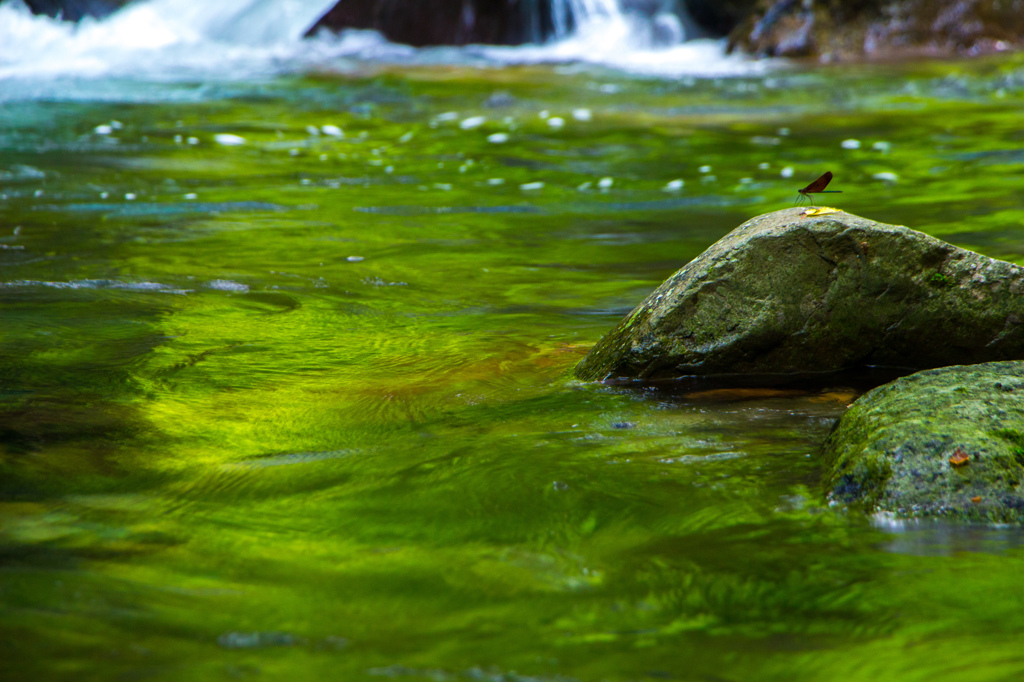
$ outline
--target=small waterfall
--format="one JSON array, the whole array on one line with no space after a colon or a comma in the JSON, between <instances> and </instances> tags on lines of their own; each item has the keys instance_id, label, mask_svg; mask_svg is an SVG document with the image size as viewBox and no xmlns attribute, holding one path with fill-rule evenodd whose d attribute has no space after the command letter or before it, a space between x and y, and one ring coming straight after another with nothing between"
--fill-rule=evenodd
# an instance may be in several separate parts
<instances>
[{"instance_id":1,"label":"small waterfall","mask_svg":"<svg viewBox=\"0 0 1024 682\"><path fill-rule=\"evenodd\" d=\"M123 97L131 91L118 89L111 79L169 83L245 80L321 68L341 60L411 64L415 63L474 62L483 59L497 65L533 63L592 63L633 72L657 75L749 73L757 69L739 58L725 57L723 41L695 40L701 34L687 20L683 0L517 0L520 33L527 44L505 47L474 45L457 48L416 49L387 42L381 35L370 31L351 31L338 35L324 33L307 40L302 36L338 2L331 0L137 0L104 19L87 18L75 25L32 14L22 0L0 0L0 101L22 97L73 96L60 79L91 79L94 84L84 88L92 93L109 87L112 97Z\"/></svg>"},{"instance_id":2,"label":"small waterfall","mask_svg":"<svg viewBox=\"0 0 1024 682\"><path fill-rule=\"evenodd\" d=\"M303 54L301 48L303 35L337 0L139 0L102 19L86 18L74 25L31 13L21 0L0 1L0 82L7 78L31 78L61 76L105 76L152 77L162 80L213 76L218 78L247 77L269 72Z\"/></svg>"},{"instance_id":3,"label":"small waterfall","mask_svg":"<svg viewBox=\"0 0 1024 682\"><path fill-rule=\"evenodd\" d=\"M219 0L212 2L201 0L150 0L129 5L107 21L114 23L133 21L143 17L156 23L179 27L180 35L242 45L269 45L297 40L322 16L336 4L336 0Z\"/></svg>"},{"instance_id":4,"label":"small waterfall","mask_svg":"<svg viewBox=\"0 0 1024 682\"><path fill-rule=\"evenodd\" d=\"M623 16L618 0L551 0L551 10L554 38L561 39L568 37L576 28L585 28L595 23L620 20Z\"/></svg>"},{"instance_id":5,"label":"small waterfall","mask_svg":"<svg viewBox=\"0 0 1024 682\"><path fill-rule=\"evenodd\" d=\"M593 37L604 42L611 38L618 47L627 46L632 49L661 48L673 46L689 39L703 37L703 33L689 18L683 0L550 0L551 38L558 40Z\"/></svg>"}]
</instances>

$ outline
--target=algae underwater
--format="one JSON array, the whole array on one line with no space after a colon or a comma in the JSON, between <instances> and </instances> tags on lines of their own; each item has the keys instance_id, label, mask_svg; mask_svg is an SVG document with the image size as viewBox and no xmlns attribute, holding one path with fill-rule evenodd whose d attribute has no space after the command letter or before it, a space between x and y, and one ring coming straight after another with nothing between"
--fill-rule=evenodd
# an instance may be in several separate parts
<instances>
[{"instance_id":1,"label":"algae underwater","mask_svg":"<svg viewBox=\"0 0 1024 682\"><path fill-rule=\"evenodd\" d=\"M0 476L0 667L6 679L207 679L246 678L593 680L682 679L1014 679L1024 670L1020 534L1017 528L918 526L895 532L826 507L817 452L837 416L866 388L847 382L812 390L695 393L659 385L634 388L576 382L570 372L591 346L667 276L752 215L792 205L797 179L831 168L843 181L842 209L910 227L989 256L1024 264L1021 175L1022 60L1004 56L985 60L893 66L791 71L742 78L650 79L592 67L355 66L263 80L184 84L109 83L103 93L8 97L0 103L0 293L3 311Z\"/></svg>"}]
</instances>

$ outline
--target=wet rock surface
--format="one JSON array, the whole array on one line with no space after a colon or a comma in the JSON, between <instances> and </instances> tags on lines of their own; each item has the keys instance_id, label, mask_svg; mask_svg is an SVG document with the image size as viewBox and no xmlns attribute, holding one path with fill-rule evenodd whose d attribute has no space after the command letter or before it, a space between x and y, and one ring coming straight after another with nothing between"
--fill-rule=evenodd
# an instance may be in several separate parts
<instances>
[{"instance_id":1,"label":"wet rock surface","mask_svg":"<svg viewBox=\"0 0 1024 682\"><path fill-rule=\"evenodd\" d=\"M861 397L840 419L823 446L826 471L825 484L832 501L908 517L941 517L990 522L1024 522L1024 362L999 362L968 366L953 366L916 373L873 390Z\"/></svg>"},{"instance_id":2,"label":"wet rock surface","mask_svg":"<svg viewBox=\"0 0 1024 682\"><path fill-rule=\"evenodd\" d=\"M988 53L1021 47L1024 34L1024 0L831 0L808 3L795 0L758 0L756 7L743 18L730 33L730 48L761 56L816 57L826 61L844 61L871 58L883 59L903 57L968 55Z\"/></svg>"},{"instance_id":3,"label":"wet rock surface","mask_svg":"<svg viewBox=\"0 0 1024 682\"><path fill-rule=\"evenodd\" d=\"M513 45L542 40L552 34L553 22L550 4L546 2L509 2L505 0L462 0L454 2L447 0L342 0L323 16L308 33L312 34L322 29L337 31L349 28L377 30L390 41L416 46L441 45L462 45L474 43Z\"/></svg>"},{"instance_id":4,"label":"wet rock surface","mask_svg":"<svg viewBox=\"0 0 1024 682\"><path fill-rule=\"evenodd\" d=\"M130 0L25 0L25 3L33 13L47 15L53 17L58 17L66 21L76 22L85 17L104 17L114 12L127 4Z\"/></svg>"},{"instance_id":5,"label":"wet rock surface","mask_svg":"<svg viewBox=\"0 0 1024 682\"><path fill-rule=\"evenodd\" d=\"M585 380L631 379L646 380L719 375L780 375L831 372L866 366L898 367L913 370L960 364L1024 358L1024 268L977 254L905 227L884 224L841 212L815 217L805 216L800 208L758 216L735 229L665 281L593 348L576 369L576 377Z\"/></svg>"}]
</instances>

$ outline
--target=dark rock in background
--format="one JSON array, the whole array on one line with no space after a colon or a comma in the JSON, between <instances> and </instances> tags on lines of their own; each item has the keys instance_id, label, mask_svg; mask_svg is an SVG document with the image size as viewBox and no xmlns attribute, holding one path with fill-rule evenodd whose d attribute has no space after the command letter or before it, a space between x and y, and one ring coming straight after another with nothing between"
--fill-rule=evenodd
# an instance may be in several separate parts
<instances>
[{"instance_id":1,"label":"dark rock in background","mask_svg":"<svg viewBox=\"0 0 1024 682\"><path fill-rule=\"evenodd\" d=\"M1000 362L929 370L905 377L864 394L841 418L822 447L826 468L825 484L832 501L862 507L867 512L889 512L902 517L942 517L990 522L1024 522L1024 362Z\"/></svg>"},{"instance_id":2,"label":"dark rock in background","mask_svg":"<svg viewBox=\"0 0 1024 682\"><path fill-rule=\"evenodd\" d=\"M730 32L730 49L738 49L760 56L816 57L825 61L843 61L870 58L880 59L901 57L972 55L1022 47L1024 40L1024 0L820 0L809 2L802 0L757 0L755 8Z\"/></svg>"},{"instance_id":3,"label":"dark rock in background","mask_svg":"<svg viewBox=\"0 0 1024 682\"><path fill-rule=\"evenodd\" d=\"M543 40L553 32L553 18L548 0L342 0L319 20L308 33L312 34L324 28L337 31L347 28L372 29L379 31L390 41L416 46L439 45L461 45L473 43L500 44L518 44Z\"/></svg>"},{"instance_id":4,"label":"dark rock in background","mask_svg":"<svg viewBox=\"0 0 1024 682\"><path fill-rule=\"evenodd\" d=\"M727 35L749 16L757 4L757 0L686 0L686 8L692 20L711 35L722 36Z\"/></svg>"},{"instance_id":5,"label":"dark rock in background","mask_svg":"<svg viewBox=\"0 0 1024 682\"><path fill-rule=\"evenodd\" d=\"M63 20L76 22L87 16L98 17L107 16L127 4L129 0L24 0L25 4L30 8L33 13L63 18Z\"/></svg>"},{"instance_id":6,"label":"dark rock in background","mask_svg":"<svg viewBox=\"0 0 1024 682\"><path fill-rule=\"evenodd\" d=\"M832 372L868 366L920 369L967 363L1024 359L1024 267L970 252L906 227L883 224L841 212L812 217L803 215L800 209L787 209L753 218L728 234L670 277L602 339L576 367L576 376L583 380L629 379L650 380L693 376L736 375L758 376Z\"/></svg>"}]
</instances>

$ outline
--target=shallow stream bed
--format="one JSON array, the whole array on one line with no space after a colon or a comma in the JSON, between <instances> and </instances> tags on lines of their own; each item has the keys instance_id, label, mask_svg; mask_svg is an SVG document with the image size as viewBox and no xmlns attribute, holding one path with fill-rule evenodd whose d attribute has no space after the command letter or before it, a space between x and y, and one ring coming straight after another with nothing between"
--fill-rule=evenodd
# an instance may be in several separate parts
<instances>
[{"instance_id":1,"label":"shallow stream bed","mask_svg":"<svg viewBox=\"0 0 1024 682\"><path fill-rule=\"evenodd\" d=\"M592 345L657 284L747 217L794 204L798 189L829 169L836 175L829 203L875 220L903 224L991 256L1024 264L1024 59L774 72L760 78L645 80L585 67L368 67L242 84L108 84L92 95L69 82L67 96L0 98L0 668L4 680L428 679L433 680L1006 680L1024 677L1024 534L1007 528L887 527L826 507L819 484L818 446L862 386L844 380L811 389L689 391L669 385L626 387L576 383L570 370Z\"/></svg>"}]
</instances>

